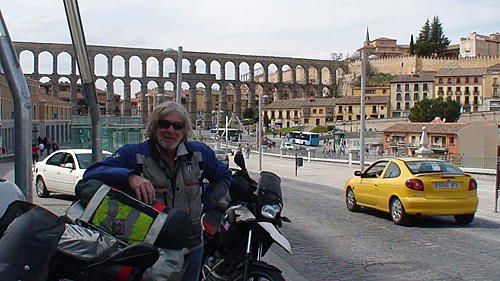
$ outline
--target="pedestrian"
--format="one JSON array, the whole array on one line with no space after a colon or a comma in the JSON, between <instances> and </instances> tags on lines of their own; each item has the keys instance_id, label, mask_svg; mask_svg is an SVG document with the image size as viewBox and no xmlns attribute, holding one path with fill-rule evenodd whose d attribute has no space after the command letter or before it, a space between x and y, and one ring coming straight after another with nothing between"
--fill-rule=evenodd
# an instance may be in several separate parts
<instances>
[{"instance_id":1,"label":"pedestrian","mask_svg":"<svg viewBox=\"0 0 500 281\"><path fill-rule=\"evenodd\" d=\"M43 155L43 154L45 147L44 143L42 141L39 145L39 148L40 156Z\"/></svg>"},{"instance_id":2,"label":"pedestrian","mask_svg":"<svg viewBox=\"0 0 500 281\"><path fill-rule=\"evenodd\" d=\"M38 145L34 142L32 144L32 161L34 165L37 161L38 163L39 158L39 154L38 154L40 149Z\"/></svg>"},{"instance_id":3,"label":"pedestrian","mask_svg":"<svg viewBox=\"0 0 500 281\"><path fill-rule=\"evenodd\" d=\"M52 151L54 152L58 150L59 150L59 146L53 139L52 146Z\"/></svg>"},{"instance_id":4,"label":"pedestrian","mask_svg":"<svg viewBox=\"0 0 500 281\"><path fill-rule=\"evenodd\" d=\"M147 125L148 139L142 143L125 145L118 149L113 156L94 164L85 171L84 179L98 179L109 185L131 191L140 200L146 203L150 203L157 200L166 205L186 212L192 217L192 234L188 244L189 252L186 257L187 268L183 277L182 281L192 281L199 280L199 274L201 270L203 251L202 229L200 222L202 211L213 207L226 208L228 203L223 199L232 181L230 169L222 162L217 160L212 149L203 143L196 141L187 141L193 134L191 124L188 113L182 105L174 102L165 102L155 107ZM202 187L200 179L207 179L210 184L205 190L202 197Z\"/></svg>"},{"instance_id":5,"label":"pedestrian","mask_svg":"<svg viewBox=\"0 0 500 281\"><path fill-rule=\"evenodd\" d=\"M52 148L52 142L49 140L45 146L46 152L47 150L47 154L48 156L51 152ZM53 142L53 139L52 140Z\"/></svg>"}]
</instances>

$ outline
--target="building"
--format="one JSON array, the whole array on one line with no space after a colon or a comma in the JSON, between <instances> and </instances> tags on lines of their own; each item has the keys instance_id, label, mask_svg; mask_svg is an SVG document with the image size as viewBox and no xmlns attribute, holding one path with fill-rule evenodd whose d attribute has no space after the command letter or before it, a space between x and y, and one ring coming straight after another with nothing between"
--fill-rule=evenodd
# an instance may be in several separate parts
<instances>
[{"instance_id":1,"label":"building","mask_svg":"<svg viewBox=\"0 0 500 281\"><path fill-rule=\"evenodd\" d=\"M417 73L410 75L399 75L390 81L390 93L391 117L397 118L402 117L406 117L410 114L410 109L418 102L424 99L430 99L434 98L434 73Z\"/></svg>"},{"instance_id":2,"label":"building","mask_svg":"<svg viewBox=\"0 0 500 281\"><path fill-rule=\"evenodd\" d=\"M343 97L334 99L334 102L336 106L334 121L338 122L342 121L361 120L361 105L360 107L361 97L359 96L347 96ZM383 119L388 117L390 112L390 103L389 105L390 97L388 96L371 96L367 95L365 98L365 117L368 119Z\"/></svg>"},{"instance_id":3,"label":"building","mask_svg":"<svg viewBox=\"0 0 500 281\"><path fill-rule=\"evenodd\" d=\"M60 98L46 94L43 87L43 83L29 79L26 79L31 98L32 110L32 139L35 140L39 137L45 137L50 140L54 140L57 143L65 143L69 142L70 136L70 128L72 104ZM14 123L14 104L11 92L8 86L5 75L0 74L0 114L1 118L0 139L0 153L9 153L13 152L15 144Z\"/></svg>"},{"instance_id":4,"label":"building","mask_svg":"<svg viewBox=\"0 0 500 281\"><path fill-rule=\"evenodd\" d=\"M376 86L366 86L365 89L365 95L367 96L371 95L372 96L389 96L390 94L390 86L388 85L378 85ZM361 87L352 87L351 95L354 96L361 96Z\"/></svg>"},{"instance_id":5,"label":"building","mask_svg":"<svg viewBox=\"0 0 500 281\"><path fill-rule=\"evenodd\" d=\"M481 121L466 123L400 123L394 124L383 130L384 134L384 151L398 155L414 155L415 150L419 149L419 143L423 128L425 126L429 144L429 148L436 154L445 154L466 156L473 157L496 157L497 154L498 140L497 126Z\"/></svg>"},{"instance_id":6,"label":"building","mask_svg":"<svg viewBox=\"0 0 500 281\"><path fill-rule=\"evenodd\" d=\"M368 55L375 55L378 57L389 57L407 55L409 54L409 45L398 45L397 40L384 37L380 37L372 41L365 42L364 48L361 48L357 50L360 54L363 49L364 49Z\"/></svg>"},{"instance_id":7,"label":"building","mask_svg":"<svg viewBox=\"0 0 500 281\"><path fill-rule=\"evenodd\" d=\"M263 114L270 121L270 125L274 128L314 125L324 125L328 122L332 122L334 117L334 99L330 98L297 98L299 99L283 100L279 100L262 106Z\"/></svg>"},{"instance_id":8,"label":"building","mask_svg":"<svg viewBox=\"0 0 500 281\"><path fill-rule=\"evenodd\" d=\"M484 102L483 106L482 111L500 111L500 63L490 67L485 70L483 77L483 90Z\"/></svg>"},{"instance_id":9,"label":"building","mask_svg":"<svg viewBox=\"0 0 500 281\"><path fill-rule=\"evenodd\" d=\"M483 73L485 72L485 68L441 68L434 76L434 86L435 98L441 97L447 99L455 100L463 103L463 112L475 112L482 109L483 101L483 93L482 89L483 83Z\"/></svg>"},{"instance_id":10,"label":"building","mask_svg":"<svg viewBox=\"0 0 500 281\"><path fill-rule=\"evenodd\" d=\"M468 57L491 56L500 56L500 33L497 32L488 36L484 35L477 34L476 32L472 32L465 38L460 38L460 57Z\"/></svg>"}]
</instances>

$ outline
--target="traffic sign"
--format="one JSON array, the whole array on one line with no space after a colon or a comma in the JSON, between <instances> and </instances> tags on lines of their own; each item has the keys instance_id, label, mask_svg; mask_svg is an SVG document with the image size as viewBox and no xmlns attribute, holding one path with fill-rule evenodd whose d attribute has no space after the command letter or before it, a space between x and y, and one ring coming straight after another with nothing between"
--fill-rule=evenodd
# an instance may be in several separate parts
<instances>
[{"instance_id":1,"label":"traffic sign","mask_svg":"<svg viewBox=\"0 0 500 281\"><path fill-rule=\"evenodd\" d=\"M221 137L219 134L215 134L215 136L214 136L216 141L220 141Z\"/></svg>"}]
</instances>

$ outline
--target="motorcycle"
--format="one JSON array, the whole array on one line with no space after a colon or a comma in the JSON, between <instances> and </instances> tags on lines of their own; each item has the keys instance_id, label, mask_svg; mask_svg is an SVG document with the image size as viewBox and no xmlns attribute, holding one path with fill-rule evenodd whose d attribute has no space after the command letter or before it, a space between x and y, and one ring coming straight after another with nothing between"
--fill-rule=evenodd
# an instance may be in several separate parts
<instances>
[{"instance_id":1,"label":"motorcycle","mask_svg":"<svg viewBox=\"0 0 500 281\"><path fill-rule=\"evenodd\" d=\"M280 269L266 262L262 258L268 251L272 244L276 243L291 254L292 252L289 241L280 233L279 229L283 222L292 222L287 218L281 215L283 204L281 189L281 178L274 173L264 171L260 173L258 184L249 176L242 153L238 151L234 157L234 161L240 169L233 171L233 183L229 190L231 199L230 206L225 212L213 208L202 216L203 233L205 244L201 280L206 281L225 281L248 280L252 278L260 280L279 281L285 280Z\"/></svg>"},{"instance_id":2,"label":"motorcycle","mask_svg":"<svg viewBox=\"0 0 500 281\"><path fill-rule=\"evenodd\" d=\"M101 281L116 280L139 281L146 269L155 263L159 256L158 249L150 244L142 243L131 245L126 245L111 236L86 226L71 224L47 210L34 204L23 201L4 200L3 196L0 200L0 205L9 207L0 216L0 280L10 281L19 280L44 281L63 280L87 281L94 280ZM11 190L15 191L16 186L11 183Z\"/></svg>"}]
</instances>

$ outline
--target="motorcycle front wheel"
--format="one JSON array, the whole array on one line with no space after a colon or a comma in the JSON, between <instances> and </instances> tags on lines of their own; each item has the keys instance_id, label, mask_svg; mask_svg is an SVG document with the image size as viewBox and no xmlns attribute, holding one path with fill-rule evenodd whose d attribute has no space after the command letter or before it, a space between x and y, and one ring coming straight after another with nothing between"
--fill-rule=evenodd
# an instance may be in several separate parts
<instances>
[{"instance_id":1,"label":"motorcycle front wheel","mask_svg":"<svg viewBox=\"0 0 500 281\"><path fill-rule=\"evenodd\" d=\"M247 278L248 279L244 281L285 281L284 277L282 276L281 272L262 267L258 267L252 266L249 269ZM241 270L234 273L229 277L228 281L243 281L242 271Z\"/></svg>"}]
</instances>

